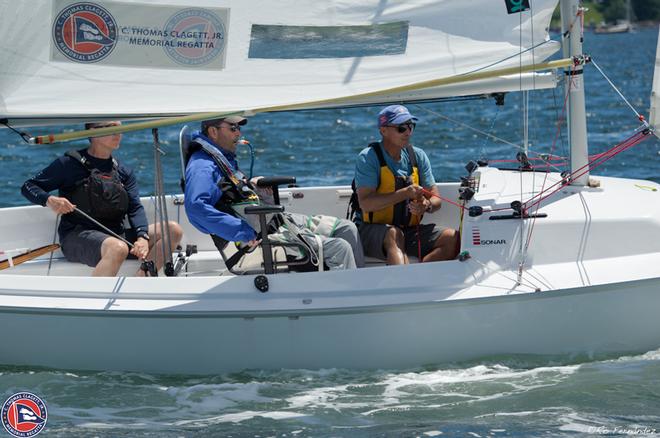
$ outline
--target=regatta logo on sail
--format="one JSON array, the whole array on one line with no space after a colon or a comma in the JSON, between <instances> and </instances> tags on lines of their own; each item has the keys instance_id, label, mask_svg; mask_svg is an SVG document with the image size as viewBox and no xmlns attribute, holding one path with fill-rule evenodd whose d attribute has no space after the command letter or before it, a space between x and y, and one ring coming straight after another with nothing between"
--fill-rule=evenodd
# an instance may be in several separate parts
<instances>
[{"instance_id":1,"label":"regatta logo on sail","mask_svg":"<svg viewBox=\"0 0 660 438\"><path fill-rule=\"evenodd\" d=\"M506 5L508 14L519 13L530 9L529 0L505 0Z\"/></svg>"},{"instance_id":2,"label":"regatta logo on sail","mask_svg":"<svg viewBox=\"0 0 660 438\"><path fill-rule=\"evenodd\" d=\"M207 64L216 58L224 51L225 41L225 26L220 18L210 10L191 8L176 13L166 22L164 34L168 36L163 45L165 52L171 59L180 64L190 66L195 66Z\"/></svg>"},{"instance_id":3,"label":"regatta logo on sail","mask_svg":"<svg viewBox=\"0 0 660 438\"><path fill-rule=\"evenodd\" d=\"M13 395L7 399L2 407L1 415L4 428L12 436L21 438L34 436L41 432L45 426L47 421L47 411L45 403L37 396L28 392L21 392Z\"/></svg>"},{"instance_id":4,"label":"regatta logo on sail","mask_svg":"<svg viewBox=\"0 0 660 438\"><path fill-rule=\"evenodd\" d=\"M85 63L97 62L108 56L115 47L117 40L117 25L112 15L104 8L94 3L85 2L72 4L60 11L53 24L53 37L55 45L62 54L73 61Z\"/></svg>"}]
</instances>

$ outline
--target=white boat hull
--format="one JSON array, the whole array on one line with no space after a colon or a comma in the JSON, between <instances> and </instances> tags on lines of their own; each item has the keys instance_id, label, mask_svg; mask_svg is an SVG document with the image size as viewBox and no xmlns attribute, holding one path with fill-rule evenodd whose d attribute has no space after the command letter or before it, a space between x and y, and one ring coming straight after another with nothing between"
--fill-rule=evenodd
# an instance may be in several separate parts
<instances>
[{"instance_id":1,"label":"white boat hull","mask_svg":"<svg viewBox=\"0 0 660 438\"><path fill-rule=\"evenodd\" d=\"M660 303L660 280L655 279L600 286L502 297L312 311L283 312L258 314L241 312L177 312L167 311L141 312L48 310L4 308L0 310L0 331L13 334L14 341L8 339L0 355L0 362L70 369L101 370L129 370L162 373L210 374L245 369L312 368L403 368L473 359L502 354L561 355L599 354L646 351L660 346L660 319L656 316Z\"/></svg>"}]
</instances>

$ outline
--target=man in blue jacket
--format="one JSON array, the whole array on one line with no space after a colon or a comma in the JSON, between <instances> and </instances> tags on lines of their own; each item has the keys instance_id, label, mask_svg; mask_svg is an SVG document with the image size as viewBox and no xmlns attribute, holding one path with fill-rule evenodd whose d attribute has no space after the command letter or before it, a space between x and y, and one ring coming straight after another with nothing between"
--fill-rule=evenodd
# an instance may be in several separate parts
<instances>
[{"instance_id":1,"label":"man in blue jacket","mask_svg":"<svg viewBox=\"0 0 660 438\"><path fill-rule=\"evenodd\" d=\"M236 213L236 206L247 199L246 194L254 194L253 187L241 171L236 158L236 150L242 127L247 123L247 119L238 116L202 121L201 132L193 134L192 151L185 171L185 209L191 224L204 233L217 236L227 241L243 242L253 246L257 244L257 231L247 222L248 218ZM297 228L314 251L323 253L323 260L329 269L350 269L364 266L364 257L356 226L350 221L322 215L313 216L285 213L284 217L291 227ZM291 237L285 234L284 239Z\"/></svg>"},{"instance_id":2,"label":"man in blue jacket","mask_svg":"<svg viewBox=\"0 0 660 438\"><path fill-rule=\"evenodd\" d=\"M114 237L76 211L76 207L106 227L134 244L129 254L141 259L151 258L153 248L162 248L160 226L148 225L144 209L140 201L139 189L133 171L112 157L112 152L119 149L121 134L90 138L90 146L86 149L68 152L54 161L34 177L25 182L21 190L23 195L33 203L48 207L62 217L58 230L62 251L67 260L86 264L94 268L92 276L115 276L129 253L129 248L123 241ZM178 245L182 237L182 229L176 222L169 222L173 249ZM121 125L118 121L85 124L86 130ZM160 252L156 258L156 268L162 267L163 258ZM125 230L124 222L127 217L131 227ZM48 193L58 189L58 197ZM145 273L140 270L137 275L141 276Z\"/></svg>"}]
</instances>

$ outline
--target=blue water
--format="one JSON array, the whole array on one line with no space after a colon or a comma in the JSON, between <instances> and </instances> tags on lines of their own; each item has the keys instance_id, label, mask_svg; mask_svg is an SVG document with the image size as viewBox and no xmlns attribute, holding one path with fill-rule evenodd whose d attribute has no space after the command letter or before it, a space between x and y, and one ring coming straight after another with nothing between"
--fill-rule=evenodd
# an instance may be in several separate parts
<instances>
[{"instance_id":1,"label":"blue water","mask_svg":"<svg viewBox=\"0 0 660 438\"><path fill-rule=\"evenodd\" d=\"M397 371L301 370L255 371L207 377L158 376L130 373L97 373L0 367L0 402L18 390L29 390L46 399L50 416L43 436L152 436L156 437L223 436L297 437L318 436L525 436L611 436L660 434L660 350L630 357L537 360L523 357L492 358L485 361ZM344 109L253 116L243 133L256 148L255 174L296 175L301 186L351 183L355 153L378 137L374 122L379 108ZM468 160L482 157L497 160L513 158L517 150L445 121L440 114L517 144L521 142L520 96L508 95L504 108L498 109L491 100L413 105L409 109L421 119L414 136L415 144L424 148L432 161L436 180L453 181L465 173L463 166ZM588 35L585 49L642 114L648 113L657 31L649 29L626 35ZM593 68L588 68L586 78L588 120L591 153L601 152L627 137L639 124L635 116ZM27 146L8 131L0 131L0 207L26 204L18 191L23 181L68 149L85 147L86 141L54 146ZM563 96L562 90L540 92L531 97L530 137L533 151L566 154L565 140L558 139L552 149ZM660 182L660 143L651 139L599 167L595 174L654 180ZM125 134L118 156L136 169L143 194L151 194L153 181L150 132ZM162 129L166 190L177 193L180 172L177 150L178 127ZM245 150L240 154L244 165L250 161ZM33 134L47 133L46 129L34 129ZM5 349L11 341L4 335Z\"/></svg>"}]
</instances>

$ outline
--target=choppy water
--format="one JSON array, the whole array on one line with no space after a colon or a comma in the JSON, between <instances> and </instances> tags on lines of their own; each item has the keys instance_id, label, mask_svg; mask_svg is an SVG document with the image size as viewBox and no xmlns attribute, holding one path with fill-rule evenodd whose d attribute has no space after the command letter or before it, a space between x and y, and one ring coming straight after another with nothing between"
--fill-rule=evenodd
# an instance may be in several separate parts
<instances>
[{"instance_id":1,"label":"choppy water","mask_svg":"<svg viewBox=\"0 0 660 438\"><path fill-rule=\"evenodd\" d=\"M130 373L85 373L20 369L5 369L0 376L0 386L7 395L26 387L43 396L49 407L48 436L146 436L169 437L192 436L280 436L285 437L332 436L355 437L380 436L446 436L505 437L595 435L599 433L613 435L627 431L642 434L660 433L660 350L643 355L569 364L538 363L525 358L508 357L481 363L468 363L431 369L362 372L343 370L284 370L276 372L246 372L212 377L158 376Z\"/></svg>"},{"instance_id":2,"label":"choppy water","mask_svg":"<svg viewBox=\"0 0 660 438\"><path fill-rule=\"evenodd\" d=\"M345 370L250 372L205 377L148 375L131 373L97 373L19 368L0 368L0 399L20 390L29 390L44 398L50 411L44 436L156 436L160 437L199 436L489 436L660 435L660 350L637 356L569 362L564 359L538 361L519 357L505 357L430 369L360 372ZM255 174L294 174L302 186L350 183L355 154L376 137L375 116L380 108L356 108L255 116L243 132L256 148ZM482 155L492 159L512 159L517 149L487 139L441 118L439 113L517 144L521 142L520 96L508 95L505 108L498 110L491 100L409 106L421 119L415 134L415 144L424 147L430 157L437 180L453 180L464 174L463 164ZM586 49L640 111L647 115L657 30L644 30L628 35L588 35ZM639 125L637 120L592 67L586 77L591 153L602 152L622 139ZM23 181L70 147L83 147L85 142L55 146L26 146L15 136L0 130L0 207L25 204L18 190ZM606 163L594 173L660 181L660 144L652 139ZM543 91L529 98L532 111L530 134L533 151L550 152L558 113L561 109L562 91ZM142 132L125 135L119 157L137 170L144 195L151 192L152 182L150 133ZM166 187L169 192L178 192L179 166L177 151L178 126L160 131L165 150ZM554 152L565 154L564 142L558 140ZM250 162L247 153L243 153L243 164ZM11 341L5 333L5 347Z\"/></svg>"}]
</instances>

